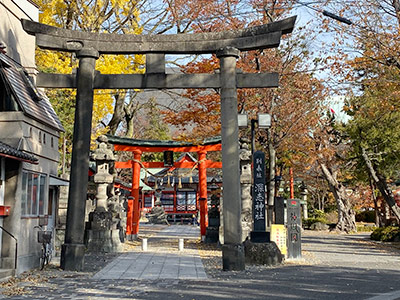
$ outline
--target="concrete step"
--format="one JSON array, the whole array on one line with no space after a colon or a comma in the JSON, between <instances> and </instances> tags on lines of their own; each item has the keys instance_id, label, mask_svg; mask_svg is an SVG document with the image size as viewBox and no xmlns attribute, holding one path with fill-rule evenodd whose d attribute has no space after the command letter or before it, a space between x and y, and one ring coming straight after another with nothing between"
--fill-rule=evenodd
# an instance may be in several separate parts
<instances>
[{"instance_id":1,"label":"concrete step","mask_svg":"<svg viewBox=\"0 0 400 300\"><path fill-rule=\"evenodd\" d=\"M10 279L10 277L15 275L15 270L13 269L0 269L0 282L3 281L7 280L9 277Z\"/></svg>"}]
</instances>

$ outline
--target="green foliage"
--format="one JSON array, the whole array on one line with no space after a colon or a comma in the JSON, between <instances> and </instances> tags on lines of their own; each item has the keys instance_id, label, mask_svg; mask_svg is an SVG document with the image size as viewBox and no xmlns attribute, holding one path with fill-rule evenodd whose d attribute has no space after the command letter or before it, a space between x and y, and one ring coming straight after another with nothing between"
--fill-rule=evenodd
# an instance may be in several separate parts
<instances>
[{"instance_id":1,"label":"green foliage","mask_svg":"<svg viewBox=\"0 0 400 300\"><path fill-rule=\"evenodd\" d=\"M387 226L389 227L385 227L377 228L372 232L371 237L372 240L388 242L395 241L400 241L400 227L396 226Z\"/></svg>"},{"instance_id":2,"label":"green foliage","mask_svg":"<svg viewBox=\"0 0 400 300\"><path fill-rule=\"evenodd\" d=\"M303 225L305 228L309 228L312 224L319 222L324 224L328 224L329 223L325 212L321 210L315 209L316 210L311 210L309 213L309 218L307 219L303 219Z\"/></svg>"},{"instance_id":3,"label":"green foliage","mask_svg":"<svg viewBox=\"0 0 400 300\"><path fill-rule=\"evenodd\" d=\"M369 183L369 177L366 171L365 163L362 157L362 147L366 150L375 170L385 178L389 178L397 175L400 165L399 155L400 147L400 115L399 104L400 96L398 92L400 79L400 70L399 68L383 64L376 64L374 59L370 60L371 51L378 55L367 42L363 40L366 57L359 61L365 61L365 64L359 64L357 58L354 64L354 71L357 75L357 81L360 85L360 91L357 96L349 97L346 102L344 109L352 118L344 128L345 132L351 141L352 150L351 157L356 161L354 172L358 179Z\"/></svg>"},{"instance_id":4,"label":"green foliage","mask_svg":"<svg viewBox=\"0 0 400 300\"><path fill-rule=\"evenodd\" d=\"M159 108L155 98L153 97L148 100L147 106L144 113L146 114L146 121L143 136L144 139L165 140L171 140L171 134L168 126L161 117L161 112Z\"/></svg>"},{"instance_id":5,"label":"green foliage","mask_svg":"<svg viewBox=\"0 0 400 300\"><path fill-rule=\"evenodd\" d=\"M366 148L371 159L382 175L390 176L399 169L400 162L398 159L398 154L400 150L400 131L397 129L400 128L400 112L391 109L385 110L377 107L382 104L383 95L377 95L374 97L364 97L352 100L352 105L363 106L349 123L346 128L348 134L352 141L353 157L358 157L358 168L355 168L365 174L363 170L365 171L364 162L361 156L361 147Z\"/></svg>"},{"instance_id":6,"label":"green foliage","mask_svg":"<svg viewBox=\"0 0 400 300\"><path fill-rule=\"evenodd\" d=\"M315 209L315 210L310 211L309 215L310 215L311 218L326 218L326 213L322 210Z\"/></svg>"},{"instance_id":7,"label":"green foliage","mask_svg":"<svg viewBox=\"0 0 400 300\"><path fill-rule=\"evenodd\" d=\"M311 225L315 223L319 223L328 224L328 222L326 218L318 217L313 218L312 216L312 218L304 219L303 222L303 226L306 228L310 228Z\"/></svg>"}]
</instances>

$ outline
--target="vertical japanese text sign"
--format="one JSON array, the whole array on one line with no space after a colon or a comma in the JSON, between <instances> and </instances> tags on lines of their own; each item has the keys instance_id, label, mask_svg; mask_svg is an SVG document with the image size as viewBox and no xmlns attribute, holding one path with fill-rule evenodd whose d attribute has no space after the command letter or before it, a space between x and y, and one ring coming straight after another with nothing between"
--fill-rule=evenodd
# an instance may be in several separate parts
<instances>
[{"instance_id":1,"label":"vertical japanese text sign","mask_svg":"<svg viewBox=\"0 0 400 300\"><path fill-rule=\"evenodd\" d=\"M164 161L164 167L169 167L173 166L174 163L173 158L173 151L164 151L163 155Z\"/></svg>"},{"instance_id":2,"label":"vertical japanese text sign","mask_svg":"<svg viewBox=\"0 0 400 300\"><path fill-rule=\"evenodd\" d=\"M301 219L300 200L294 199L287 199L287 216L288 238L288 258L301 258Z\"/></svg>"},{"instance_id":3,"label":"vertical japanese text sign","mask_svg":"<svg viewBox=\"0 0 400 300\"><path fill-rule=\"evenodd\" d=\"M265 227L265 154L261 151L256 151L253 155L253 176L254 180L253 189L253 214L254 226L253 230L256 232L265 232L266 228Z\"/></svg>"}]
</instances>

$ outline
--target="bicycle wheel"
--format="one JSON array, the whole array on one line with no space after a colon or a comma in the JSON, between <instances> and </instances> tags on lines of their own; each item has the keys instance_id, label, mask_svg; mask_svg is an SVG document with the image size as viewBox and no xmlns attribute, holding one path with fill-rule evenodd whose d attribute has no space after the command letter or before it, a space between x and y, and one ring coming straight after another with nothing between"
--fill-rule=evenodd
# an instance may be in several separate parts
<instances>
[{"instance_id":1,"label":"bicycle wheel","mask_svg":"<svg viewBox=\"0 0 400 300\"><path fill-rule=\"evenodd\" d=\"M43 270L44 266L46 262L46 253L45 246L44 244L41 250L40 261L40 270Z\"/></svg>"},{"instance_id":2,"label":"bicycle wheel","mask_svg":"<svg viewBox=\"0 0 400 300\"><path fill-rule=\"evenodd\" d=\"M47 256L47 260L46 264L49 264L51 262L52 256L52 251L51 244L47 244L47 250L46 254L47 252L46 258Z\"/></svg>"}]
</instances>

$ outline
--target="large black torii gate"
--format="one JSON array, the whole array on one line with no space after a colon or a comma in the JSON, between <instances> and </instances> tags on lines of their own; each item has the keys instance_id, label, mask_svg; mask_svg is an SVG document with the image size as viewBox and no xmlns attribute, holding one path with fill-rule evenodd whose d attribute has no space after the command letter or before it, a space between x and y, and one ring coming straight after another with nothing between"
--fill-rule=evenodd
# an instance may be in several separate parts
<instances>
[{"instance_id":1,"label":"large black torii gate","mask_svg":"<svg viewBox=\"0 0 400 300\"><path fill-rule=\"evenodd\" d=\"M241 51L279 47L281 35L291 33L297 16L294 16L283 20L247 29L214 33L159 35L125 35L82 32L58 28L22 19L22 24L25 31L36 36L36 43L39 48L58 51L75 52L80 64L76 74L52 74L38 73L37 86L47 88L76 88L77 92L70 183L68 202L66 233L61 255L61 267L65 270L74 270L79 271L83 269L85 200L87 191L91 127L94 89L171 89L194 88L220 88L221 102L223 194L224 200L223 218L224 222L223 270L243 270L245 266L243 246L241 242L241 219L240 174L238 148L237 88L269 88L278 86L278 73L239 73L236 69L236 61ZM214 52L220 60L220 74L165 74L165 54L205 54ZM100 54L146 54L146 74L121 74L103 75L95 70L95 63Z\"/></svg>"}]
</instances>

